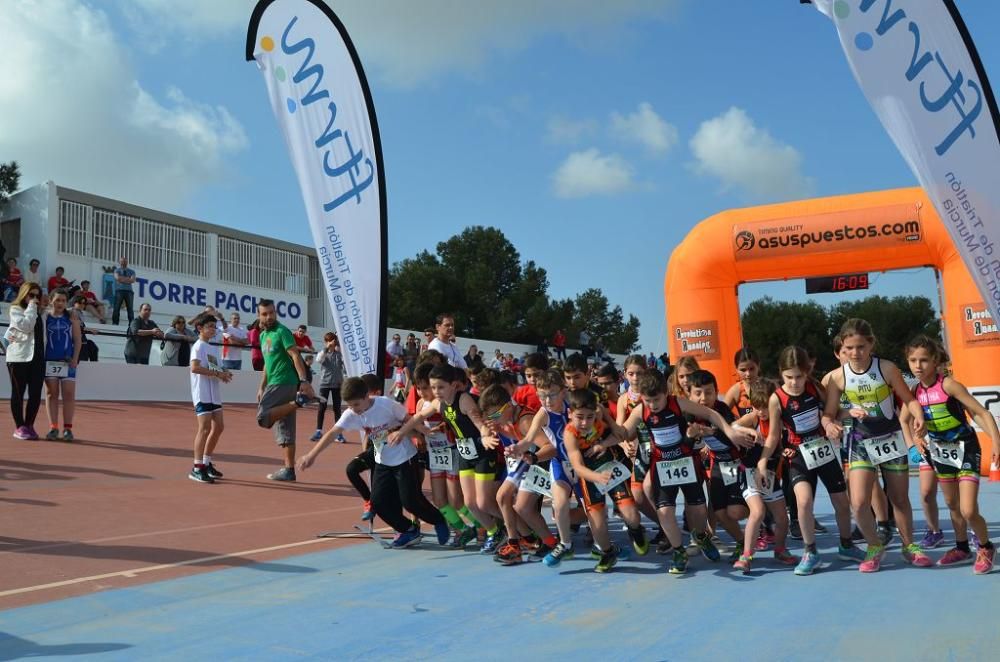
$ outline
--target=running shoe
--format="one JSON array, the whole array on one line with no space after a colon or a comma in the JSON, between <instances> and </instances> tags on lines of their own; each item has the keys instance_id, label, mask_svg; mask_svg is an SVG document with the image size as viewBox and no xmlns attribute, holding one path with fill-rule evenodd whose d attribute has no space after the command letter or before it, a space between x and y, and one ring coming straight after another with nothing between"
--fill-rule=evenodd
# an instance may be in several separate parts
<instances>
[{"instance_id":1,"label":"running shoe","mask_svg":"<svg viewBox=\"0 0 1000 662\"><path fill-rule=\"evenodd\" d=\"M866 539L864 535L856 525L851 534L851 540L854 542L862 542Z\"/></svg>"},{"instance_id":2,"label":"running shoe","mask_svg":"<svg viewBox=\"0 0 1000 662\"><path fill-rule=\"evenodd\" d=\"M390 546L395 549L400 549L410 547L418 544L422 539L422 535L418 529L411 529L402 533L397 533Z\"/></svg>"},{"instance_id":3,"label":"running shoe","mask_svg":"<svg viewBox=\"0 0 1000 662\"><path fill-rule=\"evenodd\" d=\"M214 479L209 475L205 467L193 467L188 475L189 479L197 482L206 483L215 483Z\"/></svg>"},{"instance_id":4,"label":"running shoe","mask_svg":"<svg viewBox=\"0 0 1000 662\"><path fill-rule=\"evenodd\" d=\"M59 439L59 434L58 429L53 428L48 431L45 437L46 440L54 441Z\"/></svg>"},{"instance_id":5,"label":"running shoe","mask_svg":"<svg viewBox=\"0 0 1000 662\"><path fill-rule=\"evenodd\" d=\"M309 439L309 441L313 442L317 442L321 439L323 434L321 430L316 430L313 434Z\"/></svg>"},{"instance_id":6,"label":"running shoe","mask_svg":"<svg viewBox=\"0 0 1000 662\"><path fill-rule=\"evenodd\" d=\"M866 560L866 553L856 546L846 547L838 546L838 558L843 561L860 563Z\"/></svg>"},{"instance_id":7,"label":"running shoe","mask_svg":"<svg viewBox=\"0 0 1000 662\"><path fill-rule=\"evenodd\" d=\"M885 546L881 545L869 545L865 556L865 560L859 564L859 571L863 573L873 573L879 571L882 560L885 554Z\"/></svg>"},{"instance_id":8,"label":"running shoe","mask_svg":"<svg viewBox=\"0 0 1000 662\"><path fill-rule=\"evenodd\" d=\"M372 505L370 500L365 500L363 507L363 513L361 517L361 521L370 521L374 519L375 515Z\"/></svg>"},{"instance_id":9,"label":"running shoe","mask_svg":"<svg viewBox=\"0 0 1000 662\"><path fill-rule=\"evenodd\" d=\"M797 519L791 519L790 521L788 537L789 537L795 540L802 540L802 536L801 529L800 525Z\"/></svg>"},{"instance_id":10,"label":"running shoe","mask_svg":"<svg viewBox=\"0 0 1000 662\"><path fill-rule=\"evenodd\" d=\"M814 529L815 533L823 534L828 533L828 529L821 523L817 520L814 519Z\"/></svg>"},{"instance_id":11,"label":"running shoe","mask_svg":"<svg viewBox=\"0 0 1000 662\"><path fill-rule=\"evenodd\" d=\"M27 426L28 438L30 440L39 440L39 435L32 426Z\"/></svg>"},{"instance_id":12,"label":"running shoe","mask_svg":"<svg viewBox=\"0 0 1000 662\"><path fill-rule=\"evenodd\" d=\"M217 470L213 463L207 463L205 466L207 473L214 479L219 479L223 478L223 473Z\"/></svg>"},{"instance_id":13,"label":"running shoe","mask_svg":"<svg viewBox=\"0 0 1000 662\"><path fill-rule=\"evenodd\" d=\"M268 480L283 482L295 482L296 478L295 469L288 467L284 467L267 475Z\"/></svg>"},{"instance_id":14,"label":"running shoe","mask_svg":"<svg viewBox=\"0 0 1000 662\"><path fill-rule=\"evenodd\" d=\"M72 431L73 430L65 429L62 436L63 441L70 442L74 441L75 437Z\"/></svg>"},{"instance_id":15,"label":"running shoe","mask_svg":"<svg viewBox=\"0 0 1000 662\"><path fill-rule=\"evenodd\" d=\"M995 548L992 544L989 548L983 547L979 547L977 553L974 568L974 574L981 575L989 573L992 569L994 564Z\"/></svg>"},{"instance_id":16,"label":"running shoe","mask_svg":"<svg viewBox=\"0 0 1000 662\"><path fill-rule=\"evenodd\" d=\"M773 552L775 560L784 565L794 565L800 560L786 549L788 548L780 547L775 547L774 552Z\"/></svg>"},{"instance_id":17,"label":"running shoe","mask_svg":"<svg viewBox=\"0 0 1000 662\"><path fill-rule=\"evenodd\" d=\"M553 548L548 546L544 543L540 543L537 548L532 551L526 556L525 560L529 562L543 562L546 557L553 551Z\"/></svg>"},{"instance_id":18,"label":"running shoe","mask_svg":"<svg viewBox=\"0 0 1000 662\"><path fill-rule=\"evenodd\" d=\"M721 560L721 555L716 545L710 537L704 534L700 536L695 536L696 543L706 558L713 562Z\"/></svg>"},{"instance_id":19,"label":"running shoe","mask_svg":"<svg viewBox=\"0 0 1000 662\"><path fill-rule=\"evenodd\" d=\"M603 554L602 550L595 544L592 544L590 550L590 558L594 560L599 560L602 558Z\"/></svg>"},{"instance_id":20,"label":"running shoe","mask_svg":"<svg viewBox=\"0 0 1000 662\"><path fill-rule=\"evenodd\" d=\"M741 571L745 575L750 573L752 564L753 557L740 554L737 559L733 564L733 568Z\"/></svg>"},{"instance_id":21,"label":"running shoe","mask_svg":"<svg viewBox=\"0 0 1000 662\"><path fill-rule=\"evenodd\" d=\"M930 567L934 565L932 560L925 554L919 544L912 543L902 548L902 554L904 561L916 567Z\"/></svg>"},{"instance_id":22,"label":"running shoe","mask_svg":"<svg viewBox=\"0 0 1000 662\"><path fill-rule=\"evenodd\" d=\"M507 540L507 536L503 526L497 528L494 534L488 535L480 550L480 554L492 554Z\"/></svg>"},{"instance_id":23,"label":"running shoe","mask_svg":"<svg viewBox=\"0 0 1000 662\"><path fill-rule=\"evenodd\" d=\"M532 553L540 547L543 543L533 534L521 538L520 543L521 548L527 553Z\"/></svg>"},{"instance_id":24,"label":"running shoe","mask_svg":"<svg viewBox=\"0 0 1000 662\"><path fill-rule=\"evenodd\" d=\"M605 553L603 553L600 560L594 569L595 572L602 573L608 573L616 564L619 557L620 549L616 544L612 543L609 550Z\"/></svg>"},{"instance_id":25,"label":"running shoe","mask_svg":"<svg viewBox=\"0 0 1000 662\"><path fill-rule=\"evenodd\" d=\"M980 541L974 531L970 529L968 533L968 538L971 549L978 549L980 546Z\"/></svg>"},{"instance_id":26,"label":"running shoe","mask_svg":"<svg viewBox=\"0 0 1000 662\"><path fill-rule=\"evenodd\" d=\"M665 555L669 553L673 549L672 544L666 538L656 546L656 553L660 555Z\"/></svg>"},{"instance_id":27,"label":"running shoe","mask_svg":"<svg viewBox=\"0 0 1000 662\"><path fill-rule=\"evenodd\" d=\"M335 440L337 443L346 444L346 440L342 434L338 434Z\"/></svg>"},{"instance_id":28,"label":"running shoe","mask_svg":"<svg viewBox=\"0 0 1000 662\"><path fill-rule=\"evenodd\" d=\"M523 563L523 552L519 543L509 541L497 550L497 554L494 556L494 560L506 566Z\"/></svg>"},{"instance_id":29,"label":"running shoe","mask_svg":"<svg viewBox=\"0 0 1000 662\"><path fill-rule=\"evenodd\" d=\"M656 535L650 540L650 545L655 548L667 540L665 533L660 529Z\"/></svg>"},{"instance_id":30,"label":"running shoe","mask_svg":"<svg viewBox=\"0 0 1000 662\"><path fill-rule=\"evenodd\" d=\"M13 434L13 437L19 439L23 440L27 440L31 439L29 430L27 426L19 426Z\"/></svg>"},{"instance_id":31,"label":"running shoe","mask_svg":"<svg viewBox=\"0 0 1000 662\"><path fill-rule=\"evenodd\" d=\"M689 556L696 556L701 554L701 549L698 545L696 540L694 534L691 534L689 541L685 549Z\"/></svg>"},{"instance_id":32,"label":"running shoe","mask_svg":"<svg viewBox=\"0 0 1000 662\"><path fill-rule=\"evenodd\" d=\"M880 540L882 548L888 546L893 539L894 535L893 530L889 525L877 526L877 534Z\"/></svg>"},{"instance_id":33,"label":"running shoe","mask_svg":"<svg viewBox=\"0 0 1000 662\"><path fill-rule=\"evenodd\" d=\"M727 562L731 564L735 564L743 555L743 547L741 544L737 543L733 550L728 557Z\"/></svg>"},{"instance_id":34,"label":"running shoe","mask_svg":"<svg viewBox=\"0 0 1000 662\"><path fill-rule=\"evenodd\" d=\"M944 536L942 531L935 532L931 530L928 530L918 545L925 550L932 549L938 547L943 541Z\"/></svg>"},{"instance_id":35,"label":"running shoe","mask_svg":"<svg viewBox=\"0 0 1000 662\"><path fill-rule=\"evenodd\" d=\"M450 537L450 529L446 521L442 521L442 522L434 526L436 535L437 535L438 544L443 546L447 544Z\"/></svg>"},{"instance_id":36,"label":"running shoe","mask_svg":"<svg viewBox=\"0 0 1000 662\"><path fill-rule=\"evenodd\" d=\"M797 565L794 570L794 575L804 576L813 574L820 562L819 553L806 551Z\"/></svg>"},{"instance_id":37,"label":"running shoe","mask_svg":"<svg viewBox=\"0 0 1000 662\"><path fill-rule=\"evenodd\" d=\"M302 392L297 392L294 402L300 408L305 407L313 401L313 399L308 397Z\"/></svg>"},{"instance_id":38,"label":"running shoe","mask_svg":"<svg viewBox=\"0 0 1000 662\"><path fill-rule=\"evenodd\" d=\"M461 549L468 545L472 540L476 539L477 533L476 528L468 526L456 534L452 542L452 547Z\"/></svg>"},{"instance_id":39,"label":"running shoe","mask_svg":"<svg viewBox=\"0 0 1000 662\"><path fill-rule=\"evenodd\" d=\"M684 548L678 548L674 550L671 564L668 570L669 574L679 575L687 573L686 572L689 560L689 556Z\"/></svg>"},{"instance_id":40,"label":"running shoe","mask_svg":"<svg viewBox=\"0 0 1000 662\"><path fill-rule=\"evenodd\" d=\"M556 567L564 560L572 559L574 555L572 547L559 542L552 549L549 553L544 556L543 563L549 567Z\"/></svg>"},{"instance_id":41,"label":"running shoe","mask_svg":"<svg viewBox=\"0 0 1000 662\"><path fill-rule=\"evenodd\" d=\"M767 550L770 546L763 532L757 537L754 545L754 549L758 551L763 551Z\"/></svg>"},{"instance_id":42,"label":"running shoe","mask_svg":"<svg viewBox=\"0 0 1000 662\"><path fill-rule=\"evenodd\" d=\"M973 560L973 554L969 551L960 550L956 547L947 551L937 563L937 565L942 567L962 564L974 561Z\"/></svg>"},{"instance_id":43,"label":"running shoe","mask_svg":"<svg viewBox=\"0 0 1000 662\"><path fill-rule=\"evenodd\" d=\"M646 537L645 530L641 527L633 533L631 530L627 533L632 542L632 545L638 555L643 556L648 553L650 544Z\"/></svg>"},{"instance_id":44,"label":"running shoe","mask_svg":"<svg viewBox=\"0 0 1000 662\"><path fill-rule=\"evenodd\" d=\"M775 535L774 531L764 527L762 530L762 536L768 545L771 545L775 543Z\"/></svg>"}]
</instances>

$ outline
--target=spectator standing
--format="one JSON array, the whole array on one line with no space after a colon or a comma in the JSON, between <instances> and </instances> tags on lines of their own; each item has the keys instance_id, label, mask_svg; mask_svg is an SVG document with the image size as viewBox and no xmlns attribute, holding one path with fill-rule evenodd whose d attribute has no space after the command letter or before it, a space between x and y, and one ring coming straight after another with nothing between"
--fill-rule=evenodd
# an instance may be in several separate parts
<instances>
[{"instance_id":1,"label":"spectator standing","mask_svg":"<svg viewBox=\"0 0 1000 662\"><path fill-rule=\"evenodd\" d=\"M314 363L317 367L319 374L319 401L316 430L310 440L315 442L321 438L324 419L328 401L330 401L335 421L339 419L342 413L340 389L344 378L344 366L338 338L333 332L327 332L324 336L324 348L317 353ZM341 436L336 439L343 444L345 439Z\"/></svg>"},{"instance_id":2,"label":"spectator standing","mask_svg":"<svg viewBox=\"0 0 1000 662\"><path fill-rule=\"evenodd\" d=\"M55 270L55 274L48 279L48 286L47 290L50 295L57 290L68 287L72 283L64 277L65 270L63 266L58 266Z\"/></svg>"},{"instance_id":3,"label":"spectator standing","mask_svg":"<svg viewBox=\"0 0 1000 662\"><path fill-rule=\"evenodd\" d=\"M41 403L41 396L45 373L45 333L41 302L42 293L40 285L35 282L24 282L9 309L10 325L4 335L9 344L7 348L6 361L11 384L10 407L16 428L13 437L29 441L39 438L33 426ZM24 401L25 389L28 395L26 407Z\"/></svg>"},{"instance_id":4,"label":"spectator standing","mask_svg":"<svg viewBox=\"0 0 1000 662\"><path fill-rule=\"evenodd\" d=\"M46 371L45 375L46 397L46 408L50 424L50 429L46 436L47 440L59 440L59 405L61 400L63 407L63 441L74 441L73 424L75 409L76 371L82 346L79 322L75 315L67 309L67 296L64 291L57 289L50 295L51 309L45 316L45 351Z\"/></svg>"},{"instance_id":5,"label":"spectator standing","mask_svg":"<svg viewBox=\"0 0 1000 662\"><path fill-rule=\"evenodd\" d=\"M549 356L549 345L547 340L545 337L541 337L536 347L536 352L541 354L545 356Z\"/></svg>"},{"instance_id":6,"label":"spectator standing","mask_svg":"<svg viewBox=\"0 0 1000 662\"><path fill-rule=\"evenodd\" d=\"M118 326L120 319L120 306L125 303L128 320L131 326L134 318L133 308L134 298L133 285L136 280L136 274L128 265L127 257L122 256L119 261L119 265L114 272L115 283L114 288L114 300L112 316L112 323Z\"/></svg>"},{"instance_id":7,"label":"spectator standing","mask_svg":"<svg viewBox=\"0 0 1000 662\"><path fill-rule=\"evenodd\" d=\"M562 329L557 329L553 337L553 346L555 350L557 359L563 361L566 359L566 345L567 339Z\"/></svg>"},{"instance_id":8,"label":"spectator standing","mask_svg":"<svg viewBox=\"0 0 1000 662\"><path fill-rule=\"evenodd\" d=\"M397 401L401 403L405 402L412 381L410 371L406 368L403 356L397 356L394 360L392 376L392 382L391 396Z\"/></svg>"},{"instance_id":9,"label":"spectator standing","mask_svg":"<svg viewBox=\"0 0 1000 662\"><path fill-rule=\"evenodd\" d=\"M455 344L455 321L453 315L443 312L436 317L436 335L429 343L428 348L437 351L443 355L448 363L456 368L467 369L468 365Z\"/></svg>"},{"instance_id":10,"label":"spectator standing","mask_svg":"<svg viewBox=\"0 0 1000 662\"><path fill-rule=\"evenodd\" d=\"M504 369L504 358L501 350L497 348L494 355L489 367L492 369L500 371Z\"/></svg>"},{"instance_id":11,"label":"spectator standing","mask_svg":"<svg viewBox=\"0 0 1000 662\"><path fill-rule=\"evenodd\" d=\"M406 367L410 370L411 374L415 368L420 351L415 337L413 333L410 333L407 338L404 348L404 355L406 362Z\"/></svg>"},{"instance_id":12,"label":"spectator standing","mask_svg":"<svg viewBox=\"0 0 1000 662\"><path fill-rule=\"evenodd\" d=\"M310 337L308 336L308 332L307 326L303 324L298 326L294 334L294 342L301 352L316 353Z\"/></svg>"},{"instance_id":13,"label":"spectator standing","mask_svg":"<svg viewBox=\"0 0 1000 662\"><path fill-rule=\"evenodd\" d=\"M650 352L647 358L647 368L651 369L655 368L657 364L656 357L653 352Z\"/></svg>"},{"instance_id":14,"label":"spectator standing","mask_svg":"<svg viewBox=\"0 0 1000 662\"><path fill-rule=\"evenodd\" d=\"M386 352L391 356L393 360L397 357L404 355L404 351L399 334L394 334L391 339L391 340L386 346Z\"/></svg>"},{"instance_id":15,"label":"spectator standing","mask_svg":"<svg viewBox=\"0 0 1000 662\"><path fill-rule=\"evenodd\" d=\"M260 344L264 359L264 369L257 396L258 402L257 423L262 427L274 429L275 438L283 453L284 467L266 476L271 480L295 482L295 453L296 415L297 410L315 397L297 341L289 329L278 322L273 300L262 299L258 304L258 317L260 328Z\"/></svg>"},{"instance_id":16,"label":"spectator standing","mask_svg":"<svg viewBox=\"0 0 1000 662\"><path fill-rule=\"evenodd\" d=\"M465 356L463 357L467 365L468 366L472 366L476 361L479 357L478 347L473 343L469 348L469 349Z\"/></svg>"},{"instance_id":17,"label":"spectator standing","mask_svg":"<svg viewBox=\"0 0 1000 662\"><path fill-rule=\"evenodd\" d=\"M76 294L85 298L85 309L95 316L101 324L106 323L104 305L97 297L95 292L90 289L91 284L89 280L83 280L80 284L80 291Z\"/></svg>"},{"instance_id":18,"label":"spectator standing","mask_svg":"<svg viewBox=\"0 0 1000 662\"><path fill-rule=\"evenodd\" d=\"M264 361L263 354L260 347L260 329L259 320L255 319L247 328L248 336L247 340L250 347L250 353L252 366L254 371L263 371L264 367Z\"/></svg>"},{"instance_id":19,"label":"spectator standing","mask_svg":"<svg viewBox=\"0 0 1000 662\"><path fill-rule=\"evenodd\" d=\"M7 273L4 279L3 286L3 301L8 302L12 301L17 294L21 286L24 282L24 278L19 268L18 269L16 259L12 257L7 260Z\"/></svg>"},{"instance_id":20,"label":"spectator standing","mask_svg":"<svg viewBox=\"0 0 1000 662\"><path fill-rule=\"evenodd\" d=\"M196 335L189 330L184 317L179 315L172 320L169 330L165 332L161 346L160 360L162 366L186 366L190 365L191 346L197 339Z\"/></svg>"},{"instance_id":21,"label":"spectator standing","mask_svg":"<svg viewBox=\"0 0 1000 662\"><path fill-rule=\"evenodd\" d=\"M150 318L152 310L150 304L144 302L140 307L138 316L131 321L127 333L127 339L124 354L127 363L148 365L153 338L163 339L164 335L155 322Z\"/></svg>"},{"instance_id":22,"label":"spectator standing","mask_svg":"<svg viewBox=\"0 0 1000 662\"><path fill-rule=\"evenodd\" d=\"M88 329L85 324L84 315L86 308L87 300L81 295L73 296L73 311L80 325L81 339L82 346L79 359L80 361L91 362L98 362L99 350L95 342L87 337L88 334L98 335L100 331Z\"/></svg>"},{"instance_id":23,"label":"spectator standing","mask_svg":"<svg viewBox=\"0 0 1000 662\"><path fill-rule=\"evenodd\" d=\"M424 332L424 336L423 341L420 346L420 351L421 353L428 350L430 346L430 344L433 340L435 335L435 330L432 328L427 328Z\"/></svg>"},{"instance_id":24,"label":"spectator standing","mask_svg":"<svg viewBox=\"0 0 1000 662\"><path fill-rule=\"evenodd\" d=\"M240 326L241 318L239 313L231 313L230 322L223 334L224 345L222 349L222 364L225 369L230 370L241 370L242 366L242 348L248 344L248 333L246 329Z\"/></svg>"},{"instance_id":25,"label":"spectator standing","mask_svg":"<svg viewBox=\"0 0 1000 662\"><path fill-rule=\"evenodd\" d=\"M591 336L584 328L579 335L579 341L581 354L586 358L588 358L592 355L593 351L591 347Z\"/></svg>"}]
</instances>

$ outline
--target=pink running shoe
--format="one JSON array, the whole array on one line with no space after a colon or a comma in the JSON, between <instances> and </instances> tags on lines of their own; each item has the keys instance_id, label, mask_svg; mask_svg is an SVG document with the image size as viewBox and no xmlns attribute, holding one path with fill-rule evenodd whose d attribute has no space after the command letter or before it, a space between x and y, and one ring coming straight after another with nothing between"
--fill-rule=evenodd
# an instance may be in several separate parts
<instances>
[{"instance_id":1,"label":"pink running shoe","mask_svg":"<svg viewBox=\"0 0 1000 662\"><path fill-rule=\"evenodd\" d=\"M974 574L981 575L989 573L993 568L995 553L995 547L991 545L989 548L981 547L978 550L974 567Z\"/></svg>"},{"instance_id":2,"label":"pink running shoe","mask_svg":"<svg viewBox=\"0 0 1000 662\"><path fill-rule=\"evenodd\" d=\"M765 535L762 532L757 538L754 547L755 551L765 551L770 547Z\"/></svg>"},{"instance_id":3,"label":"pink running shoe","mask_svg":"<svg viewBox=\"0 0 1000 662\"><path fill-rule=\"evenodd\" d=\"M915 542L903 548L902 552L903 560L916 567L932 567L934 564L930 557L926 555L920 545Z\"/></svg>"},{"instance_id":4,"label":"pink running shoe","mask_svg":"<svg viewBox=\"0 0 1000 662\"><path fill-rule=\"evenodd\" d=\"M879 571L880 567L881 561L885 554L885 547L881 545L869 545L867 549L865 560L859 564L859 571L863 573L873 573Z\"/></svg>"},{"instance_id":5,"label":"pink running shoe","mask_svg":"<svg viewBox=\"0 0 1000 662\"><path fill-rule=\"evenodd\" d=\"M951 566L971 562L973 558L971 552L961 550L957 548L952 548L946 552L942 558L937 563L938 566Z\"/></svg>"}]
</instances>

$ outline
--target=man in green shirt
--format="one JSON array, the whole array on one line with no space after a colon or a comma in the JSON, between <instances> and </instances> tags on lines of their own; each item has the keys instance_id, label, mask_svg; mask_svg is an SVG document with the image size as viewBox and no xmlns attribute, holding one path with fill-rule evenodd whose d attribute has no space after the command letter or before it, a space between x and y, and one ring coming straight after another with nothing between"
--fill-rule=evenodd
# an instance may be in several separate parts
<instances>
[{"instance_id":1,"label":"man in green shirt","mask_svg":"<svg viewBox=\"0 0 1000 662\"><path fill-rule=\"evenodd\" d=\"M263 299L258 302L258 318L261 331L260 344L264 360L264 369L257 395L258 403L257 422L262 427L273 428L277 443L283 449L284 467L268 475L269 479L279 481L295 481L295 438L297 409L314 400L315 394L307 376L307 369L290 330L278 322L273 300Z\"/></svg>"}]
</instances>

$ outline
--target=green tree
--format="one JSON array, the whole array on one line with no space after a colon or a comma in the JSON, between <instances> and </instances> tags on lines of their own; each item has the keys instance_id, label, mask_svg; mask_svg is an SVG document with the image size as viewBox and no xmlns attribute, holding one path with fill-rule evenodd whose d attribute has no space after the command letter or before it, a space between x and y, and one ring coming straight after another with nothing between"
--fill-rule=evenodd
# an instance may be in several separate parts
<instances>
[{"instance_id":1,"label":"green tree","mask_svg":"<svg viewBox=\"0 0 1000 662\"><path fill-rule=\"evenodd\" d=\"M8 163L0 163L0 206L2 206L9 200L9 196L18 190L20 175L19 166L15 160Z\"/></svg>"},{"instance_id":2,"label":"green tree","mask_svg":"<svg viewBox=\"0 0 1000 662\"><path fill-rule=\"evenodd\" d=\"M870 322L876 335L876 353L905 369L906 365L904 351L905 344L916 335L921 333L941 340L941 327L931 300L923 296L900 296L889 298L882 296L871 296L859 301L838 303L831 307L829 317L832 334L837 334L845 321L850 318L860 318Z\"/></svg>"},{"instance_id":3,"label":"green tree","mask_svg":"<svg viewBox=\"0 0 1000 662\"><path fill-rule=\"evenodd\" d=\"M574 331L586 330L594 340L601 339L607 350L616 353L630 353L637 346L638 340L639 321L634 315L630 315L628 322L624 322L624 315L620 305L610 307L609 301L600 289L591 288L578 295L575 301L576 313L573 320ZM576 336L568 336L572 339Z\"/></svg>"},{"instance_id":4,"label":"green tree","mask_svg":"<svg viewBox=\"0 0 1000 662\"><path fill-rule=\"evenodd\" d=\"M753 349L760 355L762 374L774 377L778 376L777 361L782 348L791 345L798 345L810 351L818 360L818 365L833 364L832 356L826 360L830 353L831 341L830 328L827 311L817 303L777 302L768 296L750 303L743 313L741 319L745 346Z\"/></svg>"}]
</instances>

